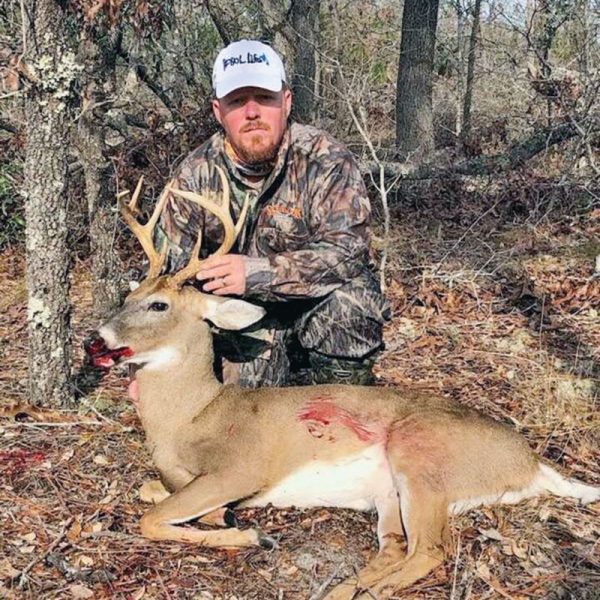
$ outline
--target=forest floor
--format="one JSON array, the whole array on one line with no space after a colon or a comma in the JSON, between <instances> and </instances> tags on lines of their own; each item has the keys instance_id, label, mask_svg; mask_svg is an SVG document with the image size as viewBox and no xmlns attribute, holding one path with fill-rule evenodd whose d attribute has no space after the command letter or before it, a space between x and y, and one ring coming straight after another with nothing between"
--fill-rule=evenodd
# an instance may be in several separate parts
<instances>
[{"instance_id":1,"label":"forest floor","mask_svg":"<svg viewBox=\"0 0 600 600\"><path fill-rule=\"evenodd\" d=\"M538 453L563 472L600 486L600 275L595 264L600 251L600 206L578 187L516 176L504 185L467 182L423 185L407 190L394 209L386 279L394 317L386 329L386 349L377 365L379 385L406 385L457 399L500 420L512 423ZM46 413L41 422L23 417L0 419L0 598L239 599L318 599L327 586L351 574L376 553L375 516L346 510L249 509L237 512L242 524L257 524L280 543L278 549L221 551L166 542L148 542L139 536L139 519L145 509L137 493L144 480L157 477L146 451L136 412L127 400L123 373L112 371L103 378L83 365L82 338L97 325L89 316L91 293L86 263L77 263L73 273L75 357L80 398L77 410ZM571 500L543 497L508 506L477 509L452 521L453 552L441 567L400 595L404 599L482 600L492 598L523 600L538 598L590 600L600 598L600 505L581 507ZM0 403L6 406L26 401L26 294L22 251L6 250L0 257ZM381 251L383 241L378 234L374 242Z\"/></svg>"}]
</instances>

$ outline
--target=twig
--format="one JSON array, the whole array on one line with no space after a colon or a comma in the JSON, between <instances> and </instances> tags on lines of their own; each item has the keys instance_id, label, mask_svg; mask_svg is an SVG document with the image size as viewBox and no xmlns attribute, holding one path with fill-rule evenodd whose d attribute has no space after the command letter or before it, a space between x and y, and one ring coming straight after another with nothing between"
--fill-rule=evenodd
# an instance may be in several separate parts
<instances>
[{"instance_id":1,"label":"twig","mask_svg":"<svg viewBox=\"0 0 600 600\"><path fill-rule=\"evenodd\" d=\"M324 581L321 584L317 589L314 594L310 596L309 600L321 600L326 590L334 579L336 578L339 572L339 568L336 568L332 574Z\"/></svg>"},{"instance_id":2,"label":"twig","mask_svg":"<svg viewBox=\"0 0 600 600\"><path fill-rule=\"evenodd\" d=\"M432 274L433 275L437 273L445 261L458 247L464 240L467 236L484 217L489 213L495 209L497 205L502 201L499 198L493 205L478 216L475 220L454 244L444 255L440 260L437 265Z\"/></svg>"},{"instance_id":3,"label":"twig","mask_svg":"<svg viewBox=\"0 0 600 600\"><path fill-rule=\"evenodd\" d=\"M63 539L74 518L70 517L65 522L59 534L58 535L42 555L35 558L21 571L19 575L14 576L20 578L17 586L18 590L24 587L27 580L27 575L36 564L44 560L58 545Z\"/></svg>"},{"instance_id":4,"label":"twig","mask_svg":"<svg viewBox=\"0 0 600 600\"><path fill-rule=\"evenodd\" d=\"M460 558L461 548L461 543L460 530L459 530L457 542L457 547L454 562L452 588L450 596L450 600L455 600L456 596L456 590L458 571L458 567Z\"/></svg>"},{"instance_id":5,"label":"twig","mask_svg":"<svg viewBox=\"0 0 600 600\"><path fill-rule=\"evenodd\" d=\"M384 216L384 235L382 256L380 266L380 285L383 292L386 290L385 275L385 270L387 262L389 245L390 219L390 215L387 197L388 188L385 181L385 167L378 157L372 142L368 134L364 125L365 119L362 114L363 123L360 122L352 105L349 94L345 94L346 103L351 117L355 125L361 136L367 145L374 161L378 165L379 179L379 185L375 184L381 198ZM398 176L389 187L393 187L401 177ZM340 76L344 82L342 71L340 67Z\"/></svg>"},{"instance_id":6,"label":"twig","mask_svg":"<svg viewBox=\"0 0 600 600\"><path fill-rule=\"evenodd\" d=\"M95 421L75 421L73 422L38 422L28 423L24 422L8 423L3 425L3 427L17 428L20 427L34 428L39 426L44 427L69 427L87 425L102 426L106 424L101 422Z\"/></svg>"},{"instance_id":7,"label":"twig","mask_svg":"<svg viewBox=\"0 0 600 600\"><path fill-rule=\"evenodd\" d=\"M17 90L6 93L0 96L0 100L1 100L14 96L21 94L24 91L22 90Z\"/></svg>"}]
</instances>

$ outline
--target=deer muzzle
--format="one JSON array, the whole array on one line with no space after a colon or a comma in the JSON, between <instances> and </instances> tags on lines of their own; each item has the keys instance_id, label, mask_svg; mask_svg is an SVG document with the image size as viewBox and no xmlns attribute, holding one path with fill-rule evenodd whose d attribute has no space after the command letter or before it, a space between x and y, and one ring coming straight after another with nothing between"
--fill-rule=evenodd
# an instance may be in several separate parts
<instances>
[{"instance_id":1,"label":"deer muzzle","mask_svg":"<svg viewBox=\"0 0 600 600\"><path fill-rule=\"evenodd\" d=\"M108 369L115 365L122 359L131 357L134 353L132 349L128 347L119 347L111 350L107 345L103 337L98 332L94 332L84 340L83 345L90 362L93 366L104 369Z\"/></svg>"}]
</instances>

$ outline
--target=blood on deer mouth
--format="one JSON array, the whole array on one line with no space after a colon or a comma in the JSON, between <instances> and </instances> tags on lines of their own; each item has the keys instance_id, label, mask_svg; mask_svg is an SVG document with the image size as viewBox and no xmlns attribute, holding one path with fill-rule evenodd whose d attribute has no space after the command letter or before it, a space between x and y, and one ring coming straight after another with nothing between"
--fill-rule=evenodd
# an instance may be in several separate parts
<instances>
[{"instance_id":1,"label":"blood on deer mouth","mask_svg":"<svg viewBox=\"0 0 600 600\"><path fill-rule=\"evenodd\" d=\"M104 369L108 369L115 365L123 358L128 358L134 355L133 349L126 347L121 347L114 349L109 349L101 336L91 336L84 341L84 348L93 366Z\"/></svg>"}]
</instances>

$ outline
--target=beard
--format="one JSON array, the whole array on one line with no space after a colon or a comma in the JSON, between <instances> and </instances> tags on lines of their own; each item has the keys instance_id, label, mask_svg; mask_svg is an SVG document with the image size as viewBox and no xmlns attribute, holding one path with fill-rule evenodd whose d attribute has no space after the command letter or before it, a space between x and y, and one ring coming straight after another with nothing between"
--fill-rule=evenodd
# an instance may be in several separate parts
<instances>
[{"instance_id":1,"label":"beard","mask_svg":"<svg viewBox=\"0 0 600 600\"><path fill-rule=\"evenodd\" d=\"M277 143L269 134L271 129L268 124L261 122L257 122L243 127L240 131L243 135L240 143L231 143L234 149L239 158L249 165L253 165L270 162L274 161L279 148L279 140ZM254 135L251 132L256 130L261 132Z\"/></svg>"}]
</instances>

